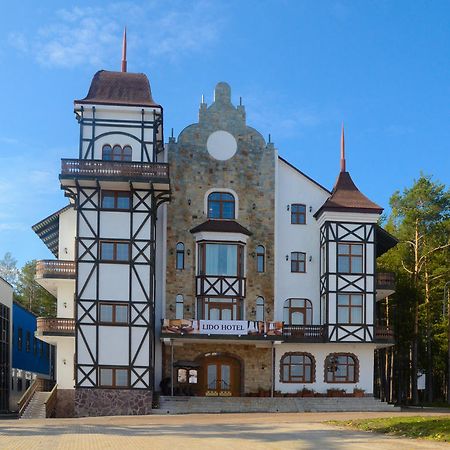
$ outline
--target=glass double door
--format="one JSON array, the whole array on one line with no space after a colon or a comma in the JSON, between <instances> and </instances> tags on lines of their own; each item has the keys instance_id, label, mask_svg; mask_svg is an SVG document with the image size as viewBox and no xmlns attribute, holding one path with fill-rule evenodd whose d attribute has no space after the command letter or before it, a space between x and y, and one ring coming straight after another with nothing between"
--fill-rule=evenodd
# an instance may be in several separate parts
<instances>
[{"instance_id":1,"label":"glass double door","mask_svg":"<svg viewBox=\"0 0 450 450\"><path fill-rule=\"evenodd\" d=\"M219 356L205 358L203 366L203 374L204 378L203 382L204 392L204 396L238 396L240 393L240 365L238 361L232 358Z\"/></svg>"}]
</instances>

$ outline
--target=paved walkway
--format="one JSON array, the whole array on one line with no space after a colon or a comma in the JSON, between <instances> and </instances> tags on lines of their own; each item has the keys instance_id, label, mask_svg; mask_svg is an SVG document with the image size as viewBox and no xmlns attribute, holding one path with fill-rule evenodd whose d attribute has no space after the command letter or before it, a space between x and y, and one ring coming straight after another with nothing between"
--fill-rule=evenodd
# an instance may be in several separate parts
<instances>
[{"instance_id":1,"label":"paved walkway","mask_svg":"<svg viewBox=\"0 0 450 450\"><path fill-rule=\"evenodd\" d=\"M403 439L339 428L324 424L323 421L335 419L340 420L355 418L388 417L403 415L419 415L418 410L410 413L331 413L265 414L232 414L204 415L111 417L78 419L8 420L0 421L0 449L28 450L105 449L133 450L150 449L188 450L195 449L249 449L253 450L266 449L318 449L322 450L399 449L450 449L450 445L423 440ZM423 415L439 415L437 414L423 413Z\"/></svg>"}]
</instances>

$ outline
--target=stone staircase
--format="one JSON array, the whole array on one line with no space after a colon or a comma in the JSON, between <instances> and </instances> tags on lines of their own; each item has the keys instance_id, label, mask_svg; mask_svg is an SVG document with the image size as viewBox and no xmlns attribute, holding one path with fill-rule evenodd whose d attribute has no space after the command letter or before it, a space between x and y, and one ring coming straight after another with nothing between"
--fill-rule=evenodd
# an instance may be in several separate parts
<instances>
[{"instance_id":1,"label":"stone staircase","mask_svg":"<svg viewBox=\"0 0 450 450\"><path fill-rule=\"evenodd\" d=\"M153 414L184 414L207 413L271 413L318 412L357 412L400 411L400 408L390 405L372 397L352 398L342 397L282 398L226 397L180 397L160 396L159 401L159 408L151 410Z\"/></svg>"},{"instance_id":2,"label":"stone staircase","mask_svg":"<svg viewBox=\"0 0 450 450\"><path fill-rule=\"evenodd\" d=\"M45 404L50 396L51 392L46 392L36 391L27 406L20 419L38 419L46 418L46 408Z\"/></svg>"}]
</instances>

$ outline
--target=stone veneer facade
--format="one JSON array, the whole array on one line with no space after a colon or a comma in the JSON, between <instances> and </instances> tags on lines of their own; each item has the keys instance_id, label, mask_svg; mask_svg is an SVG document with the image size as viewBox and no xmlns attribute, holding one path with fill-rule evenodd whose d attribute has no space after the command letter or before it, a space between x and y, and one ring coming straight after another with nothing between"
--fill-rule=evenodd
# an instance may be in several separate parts
<instances>
[{"instance_id":1,"label":"stone veneer facade","mask_svg":"<svg viewBox=\"0 0 450 450\"><path fill-rule=\"evenodd\" d=\"M222 355L231 355L237 358L241 363L241 394L256 393L260 390L270 391L272 383L272 368L271 357L272 351L270 347L260 347L251 344L213 343L210 342L206 343L200 343L184 344L180 346L174 346L174 360L197 360L203 355L209 353L216 353ZM165 347L169 350L165 352L164 363L164 367L165 373L170 374L170 347Z\"/></svg>"},{"instance_id":2,"label":"stone veneer facade","mask_svg":"<svg viewBox=\"0 0 450 450\"><path fill-rule=\"evenodd\" d=\"M152 404L152 392L147 390L127 389L75 389L75 417L100 416L125 415L144 415L151 414Z\"/></svg>"},{"instance_id":3,"label":"stone veneer facade","mask_svg":"<svg viewBox=\"0 0 450 450\"><path fill-rule=\"evenodd\" d=\"M177 142L171 138L168 147L168 160L170 165L173 196L167 208L167 258L166 303L165 318L174 318L176 294L184 295L184 318L194 318L195 302L195 275L196 259L195 239L189 230L205 221L207 217L204 205L206 192L213 188L226 188L234 190L238 196L239 206L237 222L248 229L252 233L246 247L247 271L246 269L247 291L245 302L245 318L251 320L257 296L263 296L267 310L266 319L270 321L273 316L274 288L274 247L275 150L272 144L266 144L260 133L247 125L244 106L233 107L230 97L230 87L225 83L219 83L215 90L215 102L208 108L204 102L200 105L199 122L186 127L180 134ZM209 155L206 146L207 139L211 133L218 130L224 130L232 134L237 142L237 152L231 159L224 161L216 160ZM253 256L258 245L263 245L266 250L266 269L263 274L256 271L256 258ZM176 270L176 246L177 242L184 242L186 251L184 270Z\"/></svg>"},{"instance_id":4,"label":"stone veneer facade","mask_svg":"<svg viewBox=\"0 0 450 450\"><path fill-rule=\"evenodd\" d=\"M275 175L276 153L273 144L267 144L259 132L247 126L244 106L240 105L236 107L231 103L231 90L227 83L219 83L215 89L214 102L208 107L204 102L200 105L199 122L186 127L180 134L177 142L171 137L168 146L168 161L170 165L173 193L171 201L167 207L167 246L166 301L165 318L175 318L176 296L182 293L184 300L184 319L196 318L196 246L195 239L190 230L208 220L205 202L207 192L213 190L232 189L237 195L236 221L252 233L245 247L246 271L246 296L244 300L244 320L255 320L256 299L260 296L264 298L265 320L272 320L274 311L274 243ZM270 366L270 349L237 343L237 339L227 344L216 344L210 340L204 343L185 343L174 349L174 359L195 360L208 353L225 352L241 360L241 387L242 393L255 392L260 388L270 389L271 381ZM219 160L212 157L207 148L208 137L215 131L227 131L237 140L237 151L229 160ZM185 270L176 270L176 246L179 241L185 244ZM263 245L266 253L264 273L257 273L255 252L258 245ZM164 376L169 376L170 365L165 357ZM268 368L261 373L261 364ZM170 354L169 345L164 354Z\"/></svg>"}]
</instances>

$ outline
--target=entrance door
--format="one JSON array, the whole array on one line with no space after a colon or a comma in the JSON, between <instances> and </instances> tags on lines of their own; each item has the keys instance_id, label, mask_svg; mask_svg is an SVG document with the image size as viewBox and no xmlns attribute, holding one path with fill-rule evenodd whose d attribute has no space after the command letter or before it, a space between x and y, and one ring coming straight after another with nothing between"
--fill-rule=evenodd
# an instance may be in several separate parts
<instances>
[{"instance_id":1,"label":"entrance door","mask_svg":"<svg viewBox=\"0 0 450 450\"><path fill-rule=\"evenodd\" d=\"M219 356L210 356L205 358L202 367L202 376L203 394L206 396L240 396L240 366L239 361L231 357Z\"/></svg>"}]
</instances>

